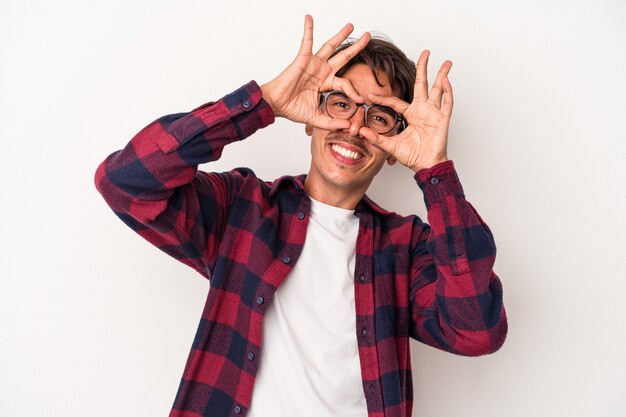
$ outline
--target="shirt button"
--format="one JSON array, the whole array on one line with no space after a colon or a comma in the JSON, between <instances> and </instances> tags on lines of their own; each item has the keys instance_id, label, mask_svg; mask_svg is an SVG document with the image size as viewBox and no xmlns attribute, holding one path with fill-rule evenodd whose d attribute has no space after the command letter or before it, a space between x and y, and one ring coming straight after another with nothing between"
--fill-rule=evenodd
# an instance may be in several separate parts
<instances>
[{"instance_id":1,"label":"shirt button","mask_svg":"<svg viewBox=\"0 0 626 417\"><path fill-rule=\"evenodd\" d=\"M365 276L364 274L360 274L359 276L359 280L362 282L366 281L365 280Z\"/></svg>"},{"instance_id":2,"label":"shirt button","mask_svg":"<svg viewBox=\"0 0 626 417\"><path fill-rule=\"evenodd\" d=\"M437 185L439 182L439 178L437 177L433 177L430 179L430 183L433 185Z\"/></svg>"},{"instance_id":3,"label":"shirt button","mask_svg":"<svg viewBox=\"0 0 626 417\"><path fill-rule=\"evenodd\" d=\"M242 102L242 106L247 109L248 108L251 106L251 102L249 100L245 100Z\"/></svg>"},{"instance_id":4,"label":"shirt button","mask_svg":"<svg viewBox=\"0 0 626 417\"><path fill-rule=\"evenodd\" d=\"M253 352L249 352L248 354L248 358L250 361L254 360L255 356Z\"/></svg>"},{"instance_id":5,"label":"shirt button","mask_svg":"<svg viewBox=\"0 0 626 417\"><path fill-rule=\"evenodd\" d=\"M258 296L256 300L257 304L259 304L260 305L264 303L264 298L261 296L259 296L259 298Z\"/></svg>"},{"instance_id":6,"label":"shirt button","mask_svg":"<svg viewBox=\"0 0 626 417\"><path fill-rule=\"evenodd\" d=\"M238 406L235 406L234 411L236 414L240 414L242 410L240 406L236 405Z\"/></svg>"},{"instance_id":7,"label":"shirt button","mask_svg":"<svg viewBox=\"0 0 626 417\"><path fill-rule=\"evenodd\" d=\"M283 258L283 262L286 264L290 264L292 261L291 257L289 256L287 256Z\"/></svg>"},{"instance_id":8,"label":"shirt button","mask_svg":"<svg viewBox=\"0 0 626 417\"><path fill-rule=\"evenodd\" d=\"M367 329L365 328L364 327L361 331L362 336L367 336Z\"/></svg>"},{"instance_id":9,"label":"shirt button","mask_svg":"<svg viewBox=\"0 0 626 417\"><path fill-rule=\"evenodd\" d=\"M304 212L300 212L298 215L298 219L301 220L303 220L305 216Z\"/></svg>"},{"instance_id":10,"label":"shirt button","mask_svg":"<svg viewBox=\"0 0 626 417\"><path fill-rule=\"evenodd\" d=\"M375 387L374 384L370 384L369 389L369 391L372 395L375 391Z\"/></svg>"}]
</instances>

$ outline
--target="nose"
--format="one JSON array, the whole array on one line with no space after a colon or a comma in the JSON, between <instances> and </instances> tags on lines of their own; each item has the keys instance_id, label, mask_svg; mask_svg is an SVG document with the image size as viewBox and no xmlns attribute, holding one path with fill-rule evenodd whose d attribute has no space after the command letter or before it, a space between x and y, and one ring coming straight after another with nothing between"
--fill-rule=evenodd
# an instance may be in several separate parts
<instances>
[{"instance_id":1,"label":"nose","mask_svg":"<svg viewBox=\"0 0 626 417\"><path fill-rule=\"evenodd\" d=\"M352 136L359 136L359 131L361 127L365 126L365 110L366 109L359 105L356 111L348 120L350 121L350 127L345 131Z\"/></svg>"}]
</instances>

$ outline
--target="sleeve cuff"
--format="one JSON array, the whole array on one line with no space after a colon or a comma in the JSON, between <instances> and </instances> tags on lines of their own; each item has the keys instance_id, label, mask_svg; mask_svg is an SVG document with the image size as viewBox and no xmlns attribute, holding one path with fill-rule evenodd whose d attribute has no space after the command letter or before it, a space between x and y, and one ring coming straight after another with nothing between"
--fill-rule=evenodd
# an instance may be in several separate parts
<instances>
[{"instance_id":1,"label":"sleeve cuff","mask_svg":"<svg viewBox=\"0 0 626 417\"><path fill-rule=\"evenodd\" d=\"M160 143L161 148L168 153L177 149L188 141L211 127L229 120L233 123L236 130L236 136L232 138L232 141L244 139L259 129L267 126L275 121L274 114L267 102L262 99L261 89L255 81L250 82L215 102L210 102L196 108L170 125L168 132L169 143Z\"/></svg>"},{"instance_id":2,"label":"sleeve cuff","mask_svg":"<svg viewBox=\"0 0 626 417\"><path fill-rule=\"evenodd\" d=\"M448 196L455 196L461 198L465 198L462 186L459 179L452 160L448 160L437 164L429 168L425 168L418 171L413 177L424 194L424 199L427 210L434 204L441 202Z\"/></svg>"},{"instance_id":3,"label":"sleeve cuff","mask_svg":"<svg viewBox=\"0 0 626 417\"><path fill-rule=\"evenodd\" d=\"M267 126L275 121L275 116L270 106L262 97L262 91L256 82L253 80L231 93L221 99L226 105L230 113L230 117L236 118L239 124L240 135L240 139L245 138L259 129Z\"/></svg>"}]
</instances>

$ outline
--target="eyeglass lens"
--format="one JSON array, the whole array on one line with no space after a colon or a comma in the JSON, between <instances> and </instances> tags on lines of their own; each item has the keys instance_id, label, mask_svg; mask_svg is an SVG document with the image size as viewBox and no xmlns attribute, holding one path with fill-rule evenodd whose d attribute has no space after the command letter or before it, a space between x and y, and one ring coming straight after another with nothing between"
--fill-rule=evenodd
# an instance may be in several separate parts
<instances>
[{"instance_id":1,"label":"eyeglass lens","mask_svg":"<svg viewBox=\"0 0 626 417\"><path fill-rule=\"evenodd\" d=\"M390 107L374 105L366 109L367 118L366 121L368 127L380 134L389 132L395 127L398 121L398 116ZM351 117L356 112L358 105L344 94L340 92L335 92L328 95L326 99L326 109L329 115L334 118L347 119Z\"/></svg>"}]
</instances>

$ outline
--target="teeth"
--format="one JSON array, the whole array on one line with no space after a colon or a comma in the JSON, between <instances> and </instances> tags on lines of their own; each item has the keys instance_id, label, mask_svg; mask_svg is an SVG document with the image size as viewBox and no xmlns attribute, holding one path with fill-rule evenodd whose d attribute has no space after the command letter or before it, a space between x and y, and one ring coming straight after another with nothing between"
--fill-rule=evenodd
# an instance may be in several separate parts
<instances>
[{"instance_id":1,"label":"teeth","mask_svg":"<svg viewBox=\"0 0 626 417\"><path fill-rule=\"evenodd\" d=\"M347 158L351 159L356 160L361 158L361 155L356 152L346 149L334 143L331 147L334 151L338 153Z\"/></svg>"}]
</instances>

